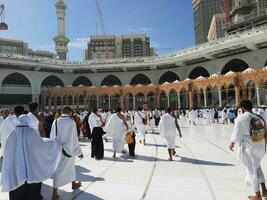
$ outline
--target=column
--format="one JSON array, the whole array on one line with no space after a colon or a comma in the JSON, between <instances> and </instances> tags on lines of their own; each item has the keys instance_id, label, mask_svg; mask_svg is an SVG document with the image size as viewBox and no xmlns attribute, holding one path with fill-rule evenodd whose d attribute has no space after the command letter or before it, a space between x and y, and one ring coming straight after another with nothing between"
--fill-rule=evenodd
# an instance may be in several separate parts
<instances>
[{"instance_id":1,"label":"column","mask_svg":"<svg viewBox=\"0 0 267 200\"><path fill-rule=\"evenodd\" d=\"M167 106L169 109L170 105L170 99L169 95L165 95L167 96Z\"/></svg>"},{"instance_id":2,"label":"column","mask_svg":"<svg viewBox=\"0 0 267 200\"><path fill-rule=\"evenodd\" d=\"M180 94L179 92L177 95L178 108L180 109L181 107Z\"/></svg>"},{"instance_id":3,"label":"column","mask_svg":"<svg viewBox=\"0 0 267 200\"><path fill-rule=\"evenodd\" d=\"M236 106L239 107L240 105L240 87L235 87L235 96Z\"/></svg>"},{"instance_id":4,"label":"column","mask_svg":"<svg viewBox=\"0 0 267 200\"><path fill-rule=\"evenodd\" d=\"M219 107L222 107L222 91L221 90L217 91L219 92Z\"/></svg>"},{"instance_id":5,"label":"column","mask_svg":"<svg viewBox=\"0 0 267 200\"><path fill-rule=\"evenodd\" d=\"M256 87L256 92L257 102L257 106L260 106L260 88L258 87Z\"/></svg>"},{"instance_id":6,"label":"column","mask_svg":"<svg viewBox=\"0 0 267 200\"><path fill-rule=\"evenodd\" d=\"M147 102L147 96L145 94L145 102Z\"/></svg>"},{"instance_id":7,"label":"column","mask_svg":"<svg viewBox=\"0 0 267 200\"><path fill-rule=\"evenodd\" d=\"M207 95L206 91L202 92L204 93L204 106L206 109L207 105Z\"/></svg>"},{"instance_id":8,"label":"column","mask_svg":"<svg viewBox=\"0 0 267 200\"><path fill-rule=\"evenodd\" d=\"M108 107L110 111L111 108L111 99L109 95L108 100Z\"/></svg>"},{"instance_id":9,"label":"column","mask_svg":"<svg viewBox=\"0 0 267 200\"><path fill-rule=\"evenodd\" d=\"M189 95L189 108L192 109L193 107L193 94L190 90Z\"/></svg>"},{"instance_id":10,"label":"column","mask_svg":"<svg viewBox=\"0 0 267 200\"><path fill-rule=\"evenodd\" d=\"M123 96L120 96L120 106L124 111L126 109L124 104L124 100Z\"/></svg>"},{"instance_id":11,"label":"column","mask_svg":"<svg viewBox=\"0 0 267 200\"><path fill-rule=\"evenodd\" d=\"M244 100L247 100L248 96L247 98L247 89L245 87L242 91L242 96Z\"/></svg>"},{"instance_id":12,"label":"column","mask_svg":"<svg viewBox=\"0 0 267 200\"><path fill-rule=\"evenodd\" d=\"M134 95L133 98L133 109L136 110L136 99Z\"/></svg>"},{"instance_id":13,"label":"column","mask_svg":"<svg viewBox=\"0 0 267 200\"><path fill-rule=\"evenodd\" d=\"M48 110L51 111L51 96L48 101Z\"/></svg>"},{"instance_id":14,"label":"column","mask_svg":"<svg viewBox=\"0 0 267 200\"><path fill-rule=\"evenodd\" d=\"M201 104L201 93L199 91L197 94L197 106L199 107Z\"/></svg>"},{"instance_id":15,"label":"column","mask_svg":"<svg viewBox=\"0 0 267 200\"><path fill-rule=\"evenodd\" d=\"M157 95L156 97L156 101L158 102L156 102L157 108L160 108L160 95Z\"/></svg>"},{"instance_id":16,"label":"column","mask_svg":"<svg viewBox=\"0 0 267 200\"><path fill-rule=\"evenodd\" d=\"M63 107L63 97L60 97L61 103L61 108L60 109L64 108Z\"/></svg>"},{"instance_id":17,"label":"column","mask_svg":"<svg viewBox=\"0 0 267 200\"><path fill-rule=\"evenodd\" d=\"M253 95L252 88L248 88L248 99L251 101L253 97Z\"/></svg>"},{"instance_id":18,"label":"column","mask_svg":"<svg viewBox=\"0 0 267 200\"><path fill-rule=\"evenodd\" d=\"M97 103L97 110L99 107L99 97L97 95L96 99Z\"/></svg>"}]
</instances>

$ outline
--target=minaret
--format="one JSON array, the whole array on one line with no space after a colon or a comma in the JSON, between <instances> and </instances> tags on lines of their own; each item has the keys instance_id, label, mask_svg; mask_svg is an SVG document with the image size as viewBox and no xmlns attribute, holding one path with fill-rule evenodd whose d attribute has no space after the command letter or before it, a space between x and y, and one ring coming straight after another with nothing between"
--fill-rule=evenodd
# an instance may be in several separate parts
<instances>
[{"instance_id":1,"label":"minaret","mask_svg":"<svg viewBox=\"0 0 267 200\"><path fill-rule=\"evenodd\" d=\"M65 36L65 18L67 6L65 5L64 0L57 0L57 3L55 4L57 17L57 36L53 39L55 43L55 49L57 53L58 58L62 60L66 60L67 56L69 39Z\"/></svg>"}]
</instances>

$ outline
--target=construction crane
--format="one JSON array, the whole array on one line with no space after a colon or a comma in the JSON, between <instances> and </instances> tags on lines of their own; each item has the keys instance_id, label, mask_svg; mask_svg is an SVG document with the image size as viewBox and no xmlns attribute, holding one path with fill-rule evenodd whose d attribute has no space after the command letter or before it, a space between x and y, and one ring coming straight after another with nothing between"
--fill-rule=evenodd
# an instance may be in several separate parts
<instances>
[{"instance_id":1,"label":"construction crane","mask_svg":"<svg viewBox=\"0 0 267 200\"><path fill-rule=\"evenodd\" d=\"M101 30L101 34L105 36L106 35L105 30L103 17L100 5L99 0L96 0L97 15L98 15L100 26Z\"/></svg>"},{"instance_id":2,"label":"construction crane","mask_svg":"<svg viewBox=\"0 0 267 200\"><path fill-rule=\"evenodd\" d=\"M1 20L0 25L0 30L7 30L8 28L8 26L5 22L5 8L4 4L1 4L0 2L0 16Z\"/></svg>"}]
</instances>

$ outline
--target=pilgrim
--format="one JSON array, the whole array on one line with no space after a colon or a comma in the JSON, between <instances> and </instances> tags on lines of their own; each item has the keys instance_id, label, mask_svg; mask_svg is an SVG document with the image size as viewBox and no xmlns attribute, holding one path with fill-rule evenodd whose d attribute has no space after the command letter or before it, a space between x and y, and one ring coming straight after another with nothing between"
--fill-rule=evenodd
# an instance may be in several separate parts
<instances>
[{"instance_id":1,"label":"pilgrim","mask_svg":"<svg viewBox=\"0 0 267 200\"><path fill-rule=\"evenodd\" d=\"M122 109L119 107L118 107L115 114L113 114L108 122L107 127L107 133L112 136L113 148L113 158L116 158L116 152L123 152L125 142L124 141L124 136L128 127L124 114L122 114Z\"/></svg>"},{"instance_id":2,"label":"pilgrim","mask_svg":"<svg viewBox=\"0 0 267 200\"><path fill-rule=\"evenodd\" d=\"M30 128L31 120L28 115L21 115L18 119L18 123L7 139L5 147L1 178L2 192L9 192L10 200L39 200L43 199L40 193L40 187L41 183L51 177L54 173L58 165L62 149L60 144L57 141L49 139L42 139L33 128ZM20 111L24 108L19 107Z\"/></svg>"},{"instance_id":3,"label":"pilgrim","mask_svg":"<svg viewBox=\"0 0 267 200\"><path fill-rule=\"evenodd\" d=\"M167 112L162 116L160 121L159 124L159 131L161 135L162 136L166 139L169 156L169 161L173 161L172 156L176 154L175 149L176 132L176 128L178 130L180 138L181 137L182 137L181 131L177 120L175 117L171 108L169 108L165 111Z\"/></svg>"},{"instance_id":4,"label":"pilgrim","mask_svg":"<svg viewBox=\"0 0 267 200\"><path fill-rule=\"evenodd\" d=\"M53 194L52 199L54 200L59 199L59 194L58 196L57 188L65 185L72 182L72 189L74 190L80 187L82 183L76 182L75 159L75 155L82 159L83 155L79 144L76 125L75 120L71 119L72 111L71 107L65 106L62 111L62 115L54 121L51 129L50 138L55 138L62 146L62 152L59 164L53 177Z\"/></svg>"},{"instance_id":5,"label":"pilgrim","mask_svg":"<svg viewBox=\"0 0 267 200\"><path fill-rule=\"evenodd\" d=\"M92 132L91 147L91 157L96 159L97 160L102 159L104 156L104 150L103 139L103 135L104 133L102 128L104 124L101 116L97 113L97 110L96 107L90 115L88 120L90 128Z\"/></svg>"},{"instance_id":6,"label":"pilgrim","mask_svg":"<svg viewBox=\"0 0 267 200\"><path fill-rule=\"evenodd\" d=\"M140 106L135 114L134 119L136 128L137 128L138 135L140 140L140 143L143 143L145 146L145 136L147 128L147 121L146 114L143 112L141 107Z\"/></svg>"},{"instance_id":7,"label":"pilgrim","mask_svg":"<svg viewBox=\"0 0 267 200\"><path fill-rule=\"evenodd\" d=\"M262 117L258 115L252 113L253 106L252 102L248 100L241 101L241 107L244 113L238 117L235 124L231 139L229 147L232 152L236 143L238 144L238 158L242 163L244 167L246 185L252 188L252 191L256 194L248 197L251 200L260 200L264 197L267 197L267 192L265 184L265 180L263 172L260 165L263 158L266 152L266 123ZM263 189L261 194L260 187Z\"/></svg>"}]
</instances>

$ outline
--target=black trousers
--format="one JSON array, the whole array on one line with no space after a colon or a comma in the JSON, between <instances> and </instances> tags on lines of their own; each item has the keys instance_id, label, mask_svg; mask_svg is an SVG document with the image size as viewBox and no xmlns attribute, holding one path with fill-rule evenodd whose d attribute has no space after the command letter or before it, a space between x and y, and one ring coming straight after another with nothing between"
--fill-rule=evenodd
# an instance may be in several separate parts
<instances>
[{"instance_id":1,"label":"black trousers","mask_svg":"<svg viewBox=\"0 0 267 200\"><path fill-rule=\"evenodd\" d=\"M134 132L132 133L133 135L132 134L133 142L134 143L128 144L129 152L129 156L134 157L135 155L135 145L136 147L135 133Z\"/></svg>"},{"instance_id":2,"label":"black trousers","mask_svg":"<svg viewBox=\"0 0 267 200\"><path fill-rule=\"evenodd\" d=\"M92 132L91 147L91 157L94 158L94 157L98 159L102 159L104 156L104 152L103 137L102 139L103 133L103 129L100 127L95 127Z\"/></svg>"},{"instance_id":3,"label":"black trousers","mask_svg":"<svg viewBox=\"0 0 267 200\"><path fill-rule=\"evenodd\" d=\"M9 192L9 196L10 200L42 200L43 198L41 194L41 191L42 183L39 183L29 184L26 183L24 184L15 190Z\"/></svg>"}]
</instances>

